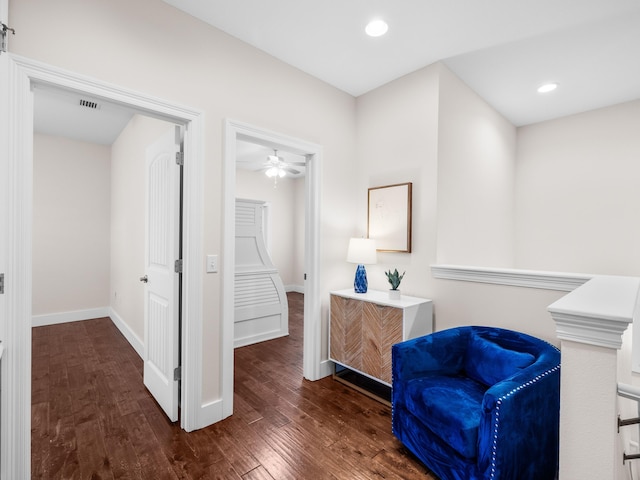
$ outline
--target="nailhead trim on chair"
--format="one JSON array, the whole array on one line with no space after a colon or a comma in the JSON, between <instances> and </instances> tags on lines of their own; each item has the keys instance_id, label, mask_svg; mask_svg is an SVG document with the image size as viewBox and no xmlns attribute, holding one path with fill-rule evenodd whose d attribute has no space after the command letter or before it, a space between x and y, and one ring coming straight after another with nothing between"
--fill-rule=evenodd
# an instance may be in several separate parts
<instances>
[{"instance_id":1,"label":"nailhead trim on chair","mask_svg":"<svg viewBox=\"0 0 640 480\"><path fill-rule=\"evenodd\" d=\"M502 400L507 398L514 394L518 391L537 382L542 378L560 369L560 365L558 365L553 368L537 376L532 380L515 388L502 397L497 400L496 405L494 425L494 433L492 449L491 470L490 478L495 479L496 467L497 443L498 436L500 410L502 402Z\"/></svg>"}]
</instances>

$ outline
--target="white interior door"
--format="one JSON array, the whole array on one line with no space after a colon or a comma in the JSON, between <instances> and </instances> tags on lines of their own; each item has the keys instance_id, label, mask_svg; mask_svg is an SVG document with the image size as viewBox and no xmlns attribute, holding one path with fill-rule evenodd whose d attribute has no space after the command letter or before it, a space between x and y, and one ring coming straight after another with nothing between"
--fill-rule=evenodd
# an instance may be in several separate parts
<instances>
[{"instance_id":1,"label":"white interior door","mask_svg":"<svg viewBox=\"0 0 640 480\"><path fill-rule=\"evenodd\" d=\"M180 185L180 168L176 162L176 153L180 150L179 127L175 131L171 130L146 149L146 267L145 276L140 279L145 282L144 380L145 385L166 413L171 421L178 421L179 383L174 374L175 369L179 367L179 275L176 271L175 262L179 259Z\"/></svg>"}]
</instances>

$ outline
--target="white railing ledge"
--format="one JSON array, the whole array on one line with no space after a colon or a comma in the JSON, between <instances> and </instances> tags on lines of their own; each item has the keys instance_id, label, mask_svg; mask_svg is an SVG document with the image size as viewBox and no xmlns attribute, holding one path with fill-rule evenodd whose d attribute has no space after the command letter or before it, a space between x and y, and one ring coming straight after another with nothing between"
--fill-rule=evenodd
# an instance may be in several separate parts
<instances>
[{"instance_id":1,"label":"white railing ledge","mask_svg":"<svg viewBox=\"0 0 640 480\"><path fill-rule=\"evenodd\" d=\"M622 335L634 318L638 303L638 292L640 288L640 278L636 277L608 276L596 276L590 280L550 305L548 309L556 323L557 334L559 339L605 347L619 349L622 344Z\"/></svg>"},{"instance_id":2,"label":"white railing ledge","mask_svg":"<svg viewBox=\"0 0 640 480\"><path fill-rule=\"evenodd\" d=\"M617 392L619 396L640 402L640 387L620 382L617 385Z\"/></svg>"},{"instance_id":3,"label":"white railing ledge","mask_svg":"<svg viewBox=\"0 0 640 480\"><path fill-rule=\"evenodd\" d=\"M557 272L507 268L502 268L456 265L437 264L431 266L433 278L476 282L544 289L566 291L572 291L595 276L590 274Z\"/></svg>"}]
</instances>

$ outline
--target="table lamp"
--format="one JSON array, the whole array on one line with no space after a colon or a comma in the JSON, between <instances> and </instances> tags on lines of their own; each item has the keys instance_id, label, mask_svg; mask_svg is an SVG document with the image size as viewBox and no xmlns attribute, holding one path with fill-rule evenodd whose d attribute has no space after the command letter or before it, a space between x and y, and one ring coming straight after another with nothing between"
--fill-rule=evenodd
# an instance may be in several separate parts
<instances>
[{"instance_id":1,"label":"table lamp","mask_svg":"<svg viewBox=\"0 0 640 480\"><path fill-rule=\"evenodd\" d=\"M354 283L354 289L355 293L367 293L368 285L364 264L373 264L377 263L377 258L375 240L366 238L350 238L347 259L348 262L357 264Z\"/></svg>"}]
</instances>

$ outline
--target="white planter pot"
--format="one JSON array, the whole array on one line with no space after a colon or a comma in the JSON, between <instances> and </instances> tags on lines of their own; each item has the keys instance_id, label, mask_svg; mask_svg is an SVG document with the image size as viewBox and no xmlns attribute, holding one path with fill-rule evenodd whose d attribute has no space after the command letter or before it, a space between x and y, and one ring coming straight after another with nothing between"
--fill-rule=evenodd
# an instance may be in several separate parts
<instances>
[{"instance_id":1,"label":"white planter pot","mask_svg":"<svg viewBox=\"0 0 640 480\"><path fill-rule=\"evenodd\" d=\"M401 294L400 290L396 290L390 289L389 292L389 298L393 300L400 300L401 296Z\"/></svg>"}]
</instances>

